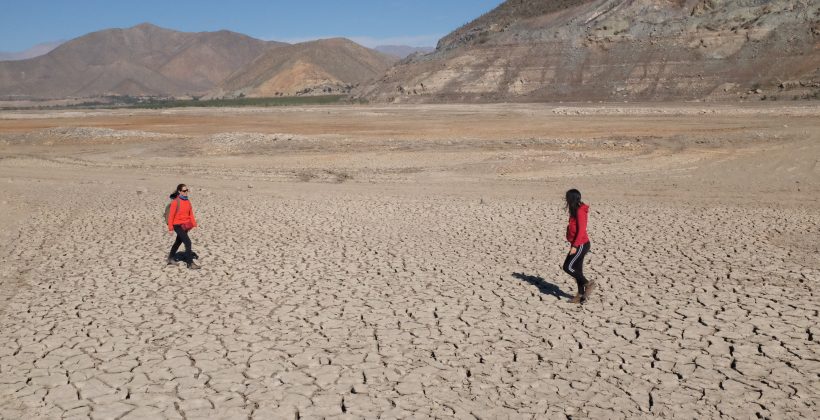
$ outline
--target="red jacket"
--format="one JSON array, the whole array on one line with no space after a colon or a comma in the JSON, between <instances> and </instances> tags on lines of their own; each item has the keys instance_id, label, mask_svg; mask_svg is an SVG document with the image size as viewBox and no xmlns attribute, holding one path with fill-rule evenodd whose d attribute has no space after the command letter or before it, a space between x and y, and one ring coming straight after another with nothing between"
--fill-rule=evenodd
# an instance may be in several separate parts
<instances>
[{"instance_id":1,"label":"red jacket","mask_svg":"<svg viewBox=\"0 0 820 420\"><path fill-rule=\"evenodd\" d=\"M168 225L169 231L173 231L173 225L181 225L190 224L191 229L192 228L197 226L196 222L190 201L178 198L173 200L170 206L169 212Z\"/></svg>"},{"instance_id":2,"label":"red jacket","mask_svg":"<svg viewBox=\"0 0 820 420\"><path fill-rule=\"evenodd\" d=\"M577 212L577 218L570 216L567 228L566 240L571 243L573 247L578 247L590 241L587 232L587 227L589 208L588 204L581 204Z\"/></svg>"}]
</instances>

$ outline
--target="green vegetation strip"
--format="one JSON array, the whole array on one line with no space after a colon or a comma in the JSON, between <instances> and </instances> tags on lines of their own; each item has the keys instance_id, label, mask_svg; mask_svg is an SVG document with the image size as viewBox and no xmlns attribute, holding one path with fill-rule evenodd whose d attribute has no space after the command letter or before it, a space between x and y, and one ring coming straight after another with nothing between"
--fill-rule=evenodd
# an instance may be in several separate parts
<instances>
[{"instance_id":1,"label":"green vegetation strip","mask_svg":"<svg viewBox=\"0 0 820 420\"><path fill-rule=\"evenodd\" d=\"M49 105L18 107L6 107L0 106L0 110L24 110L28 109L49 110L80 109L119 109L126 108L149 109L157 109L191 107L263 107L286 106L321 105L343 104L354 103L360 104L365 102L361 100L348 101L346 95L326 95L320 96L273 97L267 98L246 98L199 100L194 99L188 100L141 100L131 97L117 97L112 101L89 101L77 104L67 105Z\"/></svg>"},{"instance_id":2,"label":"green vegetation strip","mask_svg":"<svg viewBox=\"0 0 820 420\"><path fill-rule=\"evenodd\" d=\"M260 107L283 106L314 105L319 105L338 104L345 96L343 95L330 95L326 96L275 97L269 98L247 98L225 99L201 100L170 100L143 102L139 102L128 107L151 109L169 108L190 107L238 107L251 106Z\"/></svg>"}]
</instances>

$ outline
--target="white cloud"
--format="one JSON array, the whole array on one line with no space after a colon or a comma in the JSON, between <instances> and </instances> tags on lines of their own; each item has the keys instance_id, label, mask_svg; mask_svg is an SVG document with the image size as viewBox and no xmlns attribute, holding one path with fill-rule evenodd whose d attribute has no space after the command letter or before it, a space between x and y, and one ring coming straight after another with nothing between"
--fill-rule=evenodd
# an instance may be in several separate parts
<instances>
[{"instance_id":1,"label":"white cloud","mask_svg":"<svg viewBox=\"0 0 820 420\"><path fill-rule=\"evenodd\" d=\"M347 38L366 47L371 48L378 46L389 45L399 45L415 47L430 47L435 46L442 35L435 34L427 35L402 36L381 38L366 36L356 36L334 35L306 37L286 38L267 38L270 40L291 43L298 43L322 39L342 37Z\"/></svg>"}]
</instances>

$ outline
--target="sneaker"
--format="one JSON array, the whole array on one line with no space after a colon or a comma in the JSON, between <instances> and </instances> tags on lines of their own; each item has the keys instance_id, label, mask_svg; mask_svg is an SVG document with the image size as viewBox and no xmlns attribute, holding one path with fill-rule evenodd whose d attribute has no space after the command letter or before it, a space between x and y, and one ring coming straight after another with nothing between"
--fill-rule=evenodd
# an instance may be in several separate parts
<instances>
[{"instance_id":1,"label":"sneaker","mask_svg":"<svg viewBox=\"0 0 820 420\"><path fill-rule=\"evenodd\" d=\"M592 293L596 287L596 282L594 281L589 281L585 286L585 292L584 292L582 300L584 301L588 300L589 297Z\"/></svg>"},{"instance_id":2,"label":"sneaker","mask_svg":"<svg viewBox=\"0 0 820 420\"><path fill-rule=\"evenodd\" d=\"M201 266L197 265L198 264L192 262L193 263L189 263L187 266L188 269L197 270L201 268Z\"/></svg>"},{"instance_id":3,"label":"sneaker","mask_svg":"<svg viewBox=\"0 0 820 420\"><path fill-rule=\"evenodd\" d=\"M580 304L582 301L583 296L579 293L580 294L576 294L569 302L575 304Z\"/></svg>"},{"instance_id":4,"label":"sneaker","mask_svg":"<svg viewBox=\"0 0 820 420\"><path fill-rule=\"evenodd\" d=\"M176 265L176 261L172 258L174 257L168 257L167 260L167 265Z\"/></svg>"}]
</instances>

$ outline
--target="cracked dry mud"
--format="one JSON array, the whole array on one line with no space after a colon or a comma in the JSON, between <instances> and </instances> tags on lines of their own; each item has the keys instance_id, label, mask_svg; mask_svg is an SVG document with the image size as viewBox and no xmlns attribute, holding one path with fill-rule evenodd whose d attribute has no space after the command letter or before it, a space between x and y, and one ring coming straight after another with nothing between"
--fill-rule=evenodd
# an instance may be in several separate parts
<instances>
[{"instance_id":1,"label":"cracked dry mud","mask_svg":"<svg viewBox=\"0 0 820 420\"><path fill-rule=\"evenodd\" d=\"M1 185L7 196L32 205L10 236L2 258L4 285L19 285L0 307L0 418L464 418L816 418L820 399L817 284L820 274L816 251L820 210L814 189L801 205L720 202L690 194L686 200L623 196L611 190L618 181L573 179L590 190L592 251L587 262L588 276L598 281L598 292L584 307L567 303L575 283L561 272L565 218L559 198L564 185L521 185L509 182L406 186L368 183L331 184L257 181L251 190L245 181L202 178L190 182L200 227L191 234L203 268L196 272L163 265L169 242L159 219L169 181L142 170L77 168L72 164L21 159L0 160ZM640 175L645 185L661 185L668 178ZM148 185L141 194L134 194L136 185Z\"/></svg>"}]
</instances>

